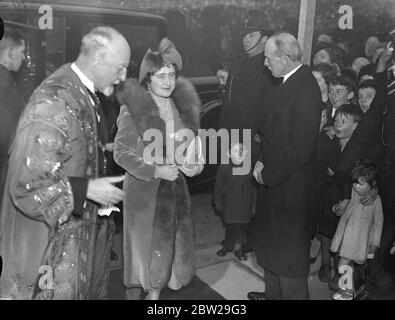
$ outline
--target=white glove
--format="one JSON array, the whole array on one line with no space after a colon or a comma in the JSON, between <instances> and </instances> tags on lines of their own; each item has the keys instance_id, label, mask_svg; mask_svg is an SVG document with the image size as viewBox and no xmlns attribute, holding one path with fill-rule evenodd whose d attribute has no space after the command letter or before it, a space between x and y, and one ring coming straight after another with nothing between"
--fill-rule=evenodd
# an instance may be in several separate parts
<instances>
[{"instance_id":1,"label":"white glove","mask_svg":"<svg viewBox=\"0 0 395 320\"><path fill-rule=\"evenodd\" d=\"M254 168L253 175L256 180L259 184L264 184L264 182L262 176L262 170L264 169L264 165L263 164L261 161L257 161Z\"/></svg>"},{"instance_id":2,"label":"white glove","mask_svg":"<svg viewBox=\"0 0 395 320\"><path fill-rule=\"evenodd\" d=\"M204 167L204 163L205 163L202 150L202 143L199 137L197 135L190 144L187 149L186 154L183 165L179 166L179 170L183 172L186 176L191 177L197 175L201 173Z\"/></svg>"}]
</instances>

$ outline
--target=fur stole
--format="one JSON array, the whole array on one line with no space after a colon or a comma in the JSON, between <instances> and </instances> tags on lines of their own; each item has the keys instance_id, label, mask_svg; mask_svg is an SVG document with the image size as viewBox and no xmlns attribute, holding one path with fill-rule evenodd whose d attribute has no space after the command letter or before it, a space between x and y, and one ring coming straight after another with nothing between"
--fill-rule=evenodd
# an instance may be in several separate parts
<instances>
[{"instance_id":1,"label":"fur stole","mask_svg":"<svg viewBox=\"0 0 395 320\"><path fill-rule=\"evenodd\" d=\"M155 128L165 134L165 124L159 115L159 110L150 94L139 84L137 80L129 78L125 82L123 86L117 95L118 100L121 105L126 104L133 119L137 127L138 132L142 137L146 130ZM197 131L199 128L201 104L200 99L194 87L186 78L178 77L175 88L171 96L172 99L186 128L191 129L197 136Z\"/></svg>"},{"instance_id":2,"label":"fur stole","mask_svg":"<svg viewBox=\"0 0 395 320\"><path fill-rule=\"evenodd\" d=\"M191 201L186 181L181 172L175 181L161 180L158 188L156 206L154 215L152 241L151 256L149 264L149 283L152 288L160 289L167 285L173 289L177 289L188 284L193 278L195 272L194 259L194 231L191 213ZM159 117L159 110L150 94L135 79L128 79L117 96L120 104L126 104L141 138L146 130L155 128L161 131L164 137L166 136L165 122ZM176 86L171 97L179 113L181 119L185 127L193 131L196 135L199 128L200 112L201 103L196 91L191 83L180 76L176 81Z\"/></svg>"}]
</instances>

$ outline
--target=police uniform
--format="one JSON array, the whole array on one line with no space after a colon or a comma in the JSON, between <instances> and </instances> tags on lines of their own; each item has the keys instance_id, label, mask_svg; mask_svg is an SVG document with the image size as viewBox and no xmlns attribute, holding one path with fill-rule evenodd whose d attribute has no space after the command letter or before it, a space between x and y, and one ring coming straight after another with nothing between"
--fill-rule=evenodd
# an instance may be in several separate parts
<instances>
[{"instance_id":1,"label":"police uniform","mask_svg":"<svg viewBox=\"0 0 395 320\"><path fill-rule=\"evenodd\" d=\"M272 91L278 82L271 74L267 67L264 64L265 57L263 51L255 56L249 57L246 53L235 58L231 65L228 75L224 94L222 98L222 107L219 124L219 128L232 129L250 129L254 131L255 123L264 115L265 105L267 104L268 94ZM257 31L262 31L262 36L269 35L270 31L263 24L263 18L262 14L253 9L245 21L243 31L243 35Z\"/></svg>"}]
</instances>

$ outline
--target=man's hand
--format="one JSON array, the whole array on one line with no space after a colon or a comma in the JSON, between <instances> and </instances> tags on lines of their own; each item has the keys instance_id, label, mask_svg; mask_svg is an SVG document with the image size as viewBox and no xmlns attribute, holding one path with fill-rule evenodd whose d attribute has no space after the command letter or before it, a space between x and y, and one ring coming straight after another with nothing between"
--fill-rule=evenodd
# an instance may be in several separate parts
<instances>
[{"instance_id":1,"label":"man's hand","mask_svg":"<svg viewBox=\"0 0 395 320\"><path fill-rule=\"evenodd\" d=\"M109 152L113 152L114 148L114 143L106 143L105 146L105 150Z\"/></svg>"},{"instance_id":2,"label":"man's hand","mask_svg":"<svg viewBox=\"0 0 395 320\"><path fill-rule=\"evenodd\" d=\"M218 78L220 85L225 85L227 80L228 75L228 71L227 71L223 69L217 71L216 76Z\"/></svg>"},{"instance_id":3,"label":"man's hand","mask_svg":"<svg viewBox=\"0 0 395 320\"><path fill-rule=\"evenodd\" d=\"M124 180L125 176L121 176L113 177L108 177L93 179L89 180L88 184L87 193L87 198L100 204L106 206L110 204L115 204L123 200L125 194L124 191L112 185L119 182L121 182Z\"/></svg>"},{"instance_id":4,"label":"man's hand","mask_svg":"<svg viewBox=\"0 0 395 320\"><path fill-rule=\"evenodd\" d=\"M395 240L393 244L392 245L392 246L390 250L390 254L393 255L395 254Z\"/></svg>"},{"instance_id":5,"label":"man's hand","mask_svg":"<svg viewBox=\"0 0 395 320\"><path fill-rule=\"evenodd\" d=\"M330 139L333 139L335 135L335 130L333 126L328 126L330 127L324 127L324 130L327 135Z\"/></svg>"},{"instance_id":6,"label":"man's hand","mask_svg":"<svg viewBox=\"0 0 395 320\"><path fill-rule=\"evenodd\" d=\"M372 206L377 197L378 193L378 189L376 188L372 188L360 197L360 203L365 206Z\"/></svg>"},{"instance_id":7,"label":"man's hand","mask_svg":"<svg viewBox=\"0 0 395 320\"><path fill-rule=\"evenodd\" d=\"M340 201L335 205L332 208L333 212L338 216L342 216L344 214L347 207L350 201L350 199L345 199L341 201Z\"/></svg>"},{"instance_id":8,"label":"man's hand","mask_svg":"<svg viewBox=\"0 0 395 320\"><path fill-rule=\"evenodd\" d=\"M173 181L177 179L179 172L178 167L175 165L164 165L160 166L157 166L157 172L156 177L162 179Z\"/></svg>"},{"instance_id":9,"label":"man's hand","mask_svg":"<svg viewBox=\"0 0 395 320\"><path fill-rule=\"evenodd\" d=\"M374 253L378 250L378 246L372 245L370 245L368 249L368 254L376 254Z\"/></svg>"},{"instance_id":10,"label":"man's hand","mask_svg":"<svg viewBox=\"0 0 395 320\"><path fill-rule=\"evenodd\" d=\"M393 52L388 49L386 46L379 54L377 63L376 72L379 73L384 71L387 69L387 65L390 60L392 57Z\"/></svg>"},{"instance_id":11,"label":"man's hand","mask_svg":"<svg viewBox=\"0 0 395 320\"><path fill-rule=\"evenodd\" d=\"M329 176L333 176L334 175L334 171L329 167L328 168L328 174Z\"/></svg>"},{"instance_id":12,"label":"man's hand","mask_svg":"<svg viewBox=\"0 0 395 320\"><path fill-rule=\"evenodd\" d=\"M256 180L259 184L264 184L264 182L262 176L262 171L264 167L263 163L261 161L257 161L254 168L253 175Z\"/></svg>"}]
</instances>

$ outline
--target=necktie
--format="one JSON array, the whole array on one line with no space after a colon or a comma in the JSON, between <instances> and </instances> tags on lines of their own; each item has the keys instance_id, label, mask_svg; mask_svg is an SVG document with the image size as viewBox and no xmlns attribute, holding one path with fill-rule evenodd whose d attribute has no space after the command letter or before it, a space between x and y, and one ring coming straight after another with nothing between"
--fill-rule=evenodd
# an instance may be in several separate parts
<instances>
[{"instance_id":1,"label":"necktie","mask_svg":"<svg viewBox=\"0 0 395 320\"><path fill-rule=\"evenodd\" d=\"M100 100L96 94L91 91L86 87L87 90L94 103L94 107L98 123L99 123L101 119L100 116L99 112L100 104Z\"/></svg>"},{"instance_id":2,"label":"necktie","mask_svg":"<svg viewBox=\"0 0 395 320\"><path fill-rule=\"evenodd\" d=\"M106 174L107 164L107 160L105 154L105 136L104 132L103 132L105 128L103 127L100 114L101 104L99 97L94 93L91 91L86 87L87 90L94 103L94 108L96 116L97 122L97 129L99 156L99 175L101 176L105 176Z\"/></svg>"}]
</instances>

